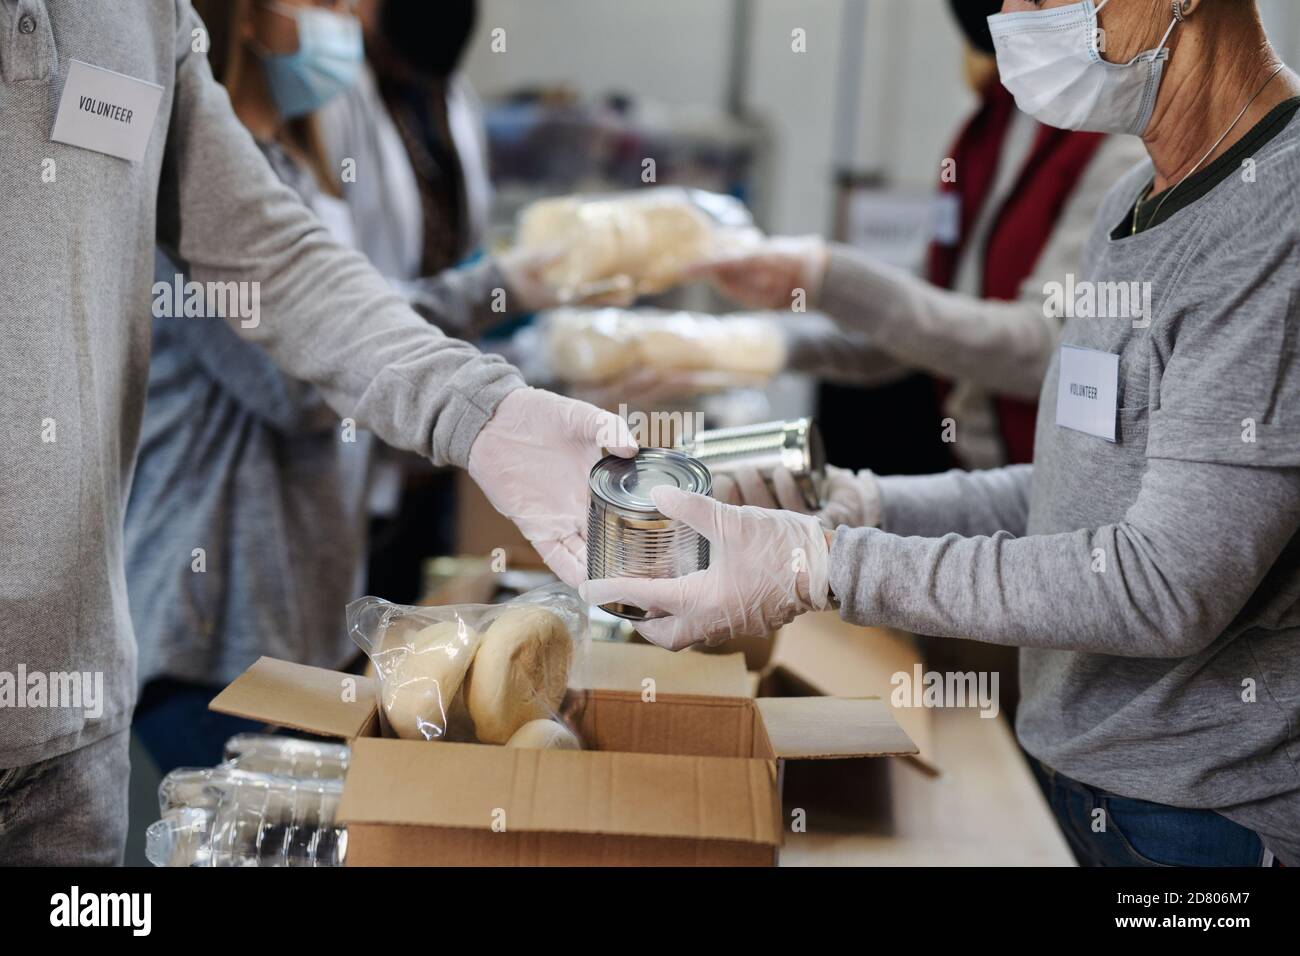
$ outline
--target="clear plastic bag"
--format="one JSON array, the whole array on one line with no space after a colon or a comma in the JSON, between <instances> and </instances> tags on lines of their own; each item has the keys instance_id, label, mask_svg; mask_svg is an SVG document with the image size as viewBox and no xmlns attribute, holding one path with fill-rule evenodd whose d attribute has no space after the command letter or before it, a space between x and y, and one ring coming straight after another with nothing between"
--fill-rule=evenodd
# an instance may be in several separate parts
<instances>
[{"instance_id":1,"label":"clear plastic bag","mask_svg":"<svg viewBox=\"0 0 1300 956\"><path fill-rule=\"evenodd\" d=\"M701 261L730 253L754 242L759 235L745 206L735 198L694 189L667 186L605 195L579 195L542 199L527 206L520 217L516 243L522 248L555 255L543 270L543 277L556 288L562 302L575 302L617 293L656 294L681 283L686 269Z\"/></svg>"},{"instance_id":2,"label":"clear plastic bag","mask_svg":"<svg viewBox=\"0 0 1300 956\"><path fill-rule=\"evenodd\" d=\"M585 308L558 308L544 313L540 324L545 360L552 376L566 383L589 386L613 381L626 390L628 381L641 376L691 389L693 394L726 388L762 385L786 366L786 341L777 323L769 316L746 314L720 316L691 312L653 309Z\"/></svg>"},{"instance_id":3,"label":"clear plastic bag","mask_svg":"<svg viewBox=\"0 0 1300 956\"><path fill-rule=\"evenodd\" d=\"M381 722L385 735L413 739L468 741L524 747L556 747L576 749L580 744L560 715L571 672L585 662L588 637L586 606L570 587L551 583L501 605L403 606L370 596L353 602L346 608L349 633L370 659L378 676Z\"/></svg>"},{"instance_id":4,"label":"clear plastic bag","mask_svg":"<svg viewBox=\"0 0 1300 956\"><path fill-rule=\"evenodd\" d=\"M146 857L156 866L340 866L345 862L347 841L345 827L333 823L344 783L341 779L307 780L242 770L224 765L206 769L179 769L167 774L159 788L160 819L146 829Z\"/></svg>"}]
</instances>

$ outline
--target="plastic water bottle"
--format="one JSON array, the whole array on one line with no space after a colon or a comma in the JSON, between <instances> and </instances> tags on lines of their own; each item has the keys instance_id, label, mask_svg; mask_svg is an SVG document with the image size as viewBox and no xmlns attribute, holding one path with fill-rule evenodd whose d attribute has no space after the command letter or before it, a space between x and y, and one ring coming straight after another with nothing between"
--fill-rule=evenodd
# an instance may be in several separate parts
<instances>
[{"instance_id":1,"label":"plastic water bottle","mask_svg":"<svg viewBox=\"0 0 1300 956\"><path fill-rule=\"evenodd\" d=\"M253 733L245 733L231 737L225 745L223 766L253 772L273 774L303 779L341 779L345 776L350 757L350 748L345 744Z\"/></svg>"},{"instance_id":2,"label":"plastic water bottle","mask_svg":"<svg viewBox=\"0 0 1300 956\"><path fill-rule=\"evenodd\" d=\"M298 779L280 775L252 772L224 765L208 769L178 769L166 775L159 789L161 819L150 825L146 835L146 856L155 866L340 866L346 858L346 828L333 823L342 791L342 779Z\"/></svg>"}]
</instances>

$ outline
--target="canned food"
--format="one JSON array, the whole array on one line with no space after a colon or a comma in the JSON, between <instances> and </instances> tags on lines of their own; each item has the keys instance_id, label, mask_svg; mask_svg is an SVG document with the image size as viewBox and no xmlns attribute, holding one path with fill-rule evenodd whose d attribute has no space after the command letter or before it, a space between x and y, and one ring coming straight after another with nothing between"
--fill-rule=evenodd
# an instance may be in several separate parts
<instances>
[{"instance_id":1,"label":"canned food","mask_svg":"<svg viewBox=\"0 0 1300 956\"><path fill-rule=\"evenodd\" d=\"M705 464L713 476L733 474L737 470L748 468L756 470L770 486L775 469L783 465L793 475L807 506L815 511L823 506L825 475L825 451L820 433L813 419L806 417L790 421L777 421L737 427L701 431L680 444L680 449Z\"/></svg>"},{"instance_id":2,"label":"canned food","mask_svg":"<svg viewBox=\"0 0 1300 956\"><path fill-rule=\"evenodd\" d=\"M674 578L709 567L709 545L707 539L688 526L658 512L650 496L653 488L667 486L707 495L713 490L710 472L702 463L674 449L643 449L632 459L609 455L595 464L589 478L589 510L587 548L587 570L589 580L611 577ZM606 612L631 620L645 620L649 616L644 609L623 603L601 605Z\"/></svg>"}]
</instances>

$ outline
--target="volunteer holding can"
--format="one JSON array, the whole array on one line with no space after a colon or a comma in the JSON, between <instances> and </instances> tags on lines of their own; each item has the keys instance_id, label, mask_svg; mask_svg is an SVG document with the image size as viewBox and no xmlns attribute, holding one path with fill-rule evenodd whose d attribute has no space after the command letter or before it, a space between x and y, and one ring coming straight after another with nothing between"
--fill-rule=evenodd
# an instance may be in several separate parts
<instances>
[{"instance_id":1,"label":"volunteer holding can","mask_svg":"<svg viewBox=\"0 0 1300 956\"><path fill-rule=\"evenodd\" d=\"M1101 4L1011 0L990 21L1002 78L1023 110L1054 126L1141 135L1150 158L1118 183L1101 208L1079 272L1081 294L1134 283L1152 297L1147 315L1080 313L1068 320L1040 396L1033 464L979 472L877 480L882 528L841 527L830 533L813 516L719 503L668 489L654 492L658 509L707 535L714 564L706 571L670 581L601 580L583 586L589 601L623 600L670 616L639 625L648 638L671 648L764 632L804 611L837 605L850 622L1021 646L1022 695L1016 727L1076 854L1087 863L1122 865L1257 865L1275 855L1289 865L1300 864L1300 556L1300 368L1295 341L1300 313L1300 81L1272 52L1253 2L1114 0ZM1105 28L1106 54L1095 47L1098 26Z\"/></svg>"},{"instance_id":2,"label":"volunteer holding can","mask_svg":"<svg viewBox=\"0 0 1300 956\"><path fill-rule=\"evenodd\" d=\"M5 228L0 231L0 448L0 557L5 635L0 672L60 675L90 682L94 699L70 691L31 707L0 696L0 865L120 863L127 824L128 729L135 696L136 652L123 565L123 516L131 483L147 382L155 243L163 246L207 296L257 303L249 313L222 316L241 338L262 346L280 369L315 386L331 409L390 444L467 470L492 504L516 524L558 575L573 583L583 576L587 473L601 449L631 455L636 448L618 416L525 385L514 367L437 331L405 304L361 256L338 245L294 192L277 178L210 72L206 29L187 0L89 4L68 0L25 0L0 5L0 197ZM192 541L175 558L196 572L210 542ZM327 28L307 44L329 54L338 33ZM343 2L323 0L313 6L343 9ZM308 86L327 77L312 69Z\"/></svg>"}]
</instances>

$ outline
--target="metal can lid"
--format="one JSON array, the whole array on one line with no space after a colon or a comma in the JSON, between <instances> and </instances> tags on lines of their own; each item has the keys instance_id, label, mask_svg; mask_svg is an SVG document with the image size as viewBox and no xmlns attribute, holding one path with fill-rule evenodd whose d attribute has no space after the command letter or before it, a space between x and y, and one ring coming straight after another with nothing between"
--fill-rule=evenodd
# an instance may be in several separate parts
<instances>
[{"instance_id":1,"label":"metal can lid","mask_svg":"<svg viewBox=\"0 0 1300 956\"><path fill-rule=\"evenodd\" d=\"M711 473L701 462L680 452L666 449L641 449L633 459L610 455L598 461L590 473L589 487L594 498L619 508L649 515L659 514L650 495L654 488L664 486L681 488L686 491L704 494L711 494Z\"/></svg>"}]
</instances>

